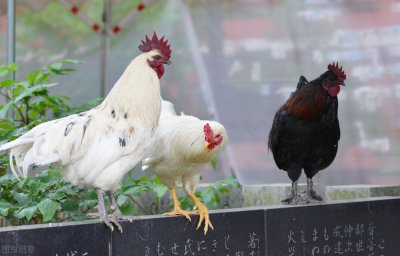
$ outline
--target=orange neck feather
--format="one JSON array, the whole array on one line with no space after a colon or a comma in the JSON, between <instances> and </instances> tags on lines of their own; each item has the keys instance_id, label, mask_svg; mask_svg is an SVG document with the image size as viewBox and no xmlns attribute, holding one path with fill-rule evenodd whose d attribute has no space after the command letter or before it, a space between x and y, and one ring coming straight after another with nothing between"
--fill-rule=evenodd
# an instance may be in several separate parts
<instances>
[{"instance_id":1,"label":"orange neck feather","mask_svg":"<svg viewBox=\"0 0 400 256\"><path fill-rule=\"evenodd\" d=\"M311 120L319 117L320 115L325 109L327 105L327 97L329 97L325 90L319 86L308 85L301 88L300 91L296 92L294 96L287 101L284 106L287 112L292 116L300 119Z\"/></svg>"}]
</instances>

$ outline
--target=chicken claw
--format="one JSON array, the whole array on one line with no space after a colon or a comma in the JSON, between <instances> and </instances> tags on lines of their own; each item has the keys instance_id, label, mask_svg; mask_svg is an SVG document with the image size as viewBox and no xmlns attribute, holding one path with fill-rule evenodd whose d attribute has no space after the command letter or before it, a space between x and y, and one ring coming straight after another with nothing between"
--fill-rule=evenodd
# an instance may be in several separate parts
<instances>
[{"instance_id":1,"label":"chicken claw","mask_svg":"<svg viewBox=\"0 0 400 256\"><path fill-rule=\"evenodd\" d=\"M105 214L103 216L103 214L99 212L97 213L89 213L88 215L89 217L98 218L112 230L110 231L114 231L114 226L113 226L114 224L121 233L123 232L122 227L119 223L118 220L119 218L113 215L111 216L109 216Z\"/></svg>"},{"instance_id":2,"label":"chicken claw","mask_svg":"<svg viewBox=\"0 0 400 256\"><path fill-rule=\"evenodd\" d=\"M199 229L203 222L204 220L204 235L206 235L209 227L213 230L214 229L210 221L209 217L208 210L200 201L194 194L190 194L189 196L194 202L198 210L197 214L199 214L199 221L196 230Z\"/></svg>"},{"instance_id":3,"label":"chicken claw","mask_svg":"<svg viewBox=\"0 0 400 256\"><path fill-rule=\"evenodd\" d=\"M117 216L114 215L109 217L107 214L105 207L104 198L104 191L99 189L97 189L98 203L98 213L92 213L88 214L88 216L95 217L99 217L101 221L103 221L111 230L112 231L114 230L114 226L111 224L114 224L118 229L121 233L123 232L122 227L119 223L117 219Z\"/></svg>"},{"instance_id":4,"label":"chicken claw","mask_svg":"<svg viewBox=\"0 0 400 256\"><path fill-rule=\"evenodd\" d=\"M312 199L316 201L323 201L322 197L318 195L314 189L313 188L313 182L311 178L307 178L307 198L310 202L311 200L309 199Z\"/></svg>"},{"instance_id":5,"label":"chicken claw","mask_svg":"<svg viewBox=\"0 0 400 256\"><path fill-rule=\"evenodd\" d=\"M290 205L297 205L298 203L298 199L297 195L293 195L293 194L291 195L287 198L281 201L282 203Z\"/></svg>"},{"instance_id":6,"label":"chicken claw","mask_svg":"<svg viewBox=\"0 0 400 256\"><path fill-rule=\"evenodd\" d=\"M178 200L176 192L176 187L173 187L169 189L172 197L174 206L174 210L163 214L165 216L172 216L181 215L183 216L190 221L191 221L190 214L196 214L196 212L189 211L185 211L181 209L179 200Z\"/></svg>"},{"instance_id":7,"label":"chicken claw","mask_svg":"<svg viewBox=\"0 0 400 256\"><path fill-rule=\"evenodd\" d=\"M176 207L173 211L164 213L163 216L172 216L181 215L183 216L190 221L191 221L191 219L189 215L192 214L198 214L195 212L191 211L187 211L183 210L179 207Z\"/></svg>"},{"instance_id":8,"label":"chicken claw","mask_svg":"<svg viewBox=\"0 0 400 256\"><path fill-rule=\"evenodd\" d=\"M291 205L297 205L298 203L298 196L297 189L298 181L294 181L296 182L292 182L292 189L291 193L289 197L281 201L283 203Z\"/></svg>"},{"instance_id":9,"label":"chicken claw","mask_svg":"<svg viewBox=\"0 0 400 256\"><path fill-rule=\"evenodd\" d=\"M199 207L198 213L200 218L196 229L197 231L201 226L201 225L204 220L204 235L206 235L209 227L213 230L214 229L213 226L210 221L208 211L206 207Z\"/></svg>"}]
</instances>

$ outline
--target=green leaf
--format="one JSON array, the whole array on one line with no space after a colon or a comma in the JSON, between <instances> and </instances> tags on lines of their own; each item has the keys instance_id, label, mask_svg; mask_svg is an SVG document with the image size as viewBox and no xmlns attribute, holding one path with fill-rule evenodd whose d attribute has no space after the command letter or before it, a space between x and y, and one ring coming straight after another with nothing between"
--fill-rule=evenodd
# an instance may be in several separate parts
<instances>
[{"instance_id":1,"label":"green leaf","mask_svg":"<svg viewBox=\"0 0 400 256\"><path fill-rule=\"evenodd\" d=\"M4 88L9 87L15 85L15 81L10 79L6 79L0 82L0 88Z\"/></svg>"},{"instance_id":2,"label":"green leaf","mask_svg":"<svg viewBox=\"0 0 400 256\"><path fill-rule=\"evenodd\" d=\"M133 215L134 213L134 209L132 205L131 204L127 204L119 207L122 214L125 215L130 216L128 215Z\"/></svg>"},{"instance_id":3,"label":"green leaf","mask_svg":"<svg viewBox=\"0 0 400 256\"><path fill-rule=\"evenodd\" d=\"M64 192L58 191L55 192L48 195L48 197L52 199L57 201L60 200L66 196Z\"/></svg>"},{"instance_id":4,"label":"green leaf","mask_svg":"<svg viewBox=\"0 0 400 256\"><path fill-rule=\"evenodd\" d=\"M64 59L60 61L62 64L80 64L85 62L81 60L66 59Z\"/></svg>"},{"instance_id":5,"label":"green leaf","mask_svg":"<svg viewBox=\"0 0 400 256\"><path fill-rule=\"evenodd\" d=\"M43 216L43 222L46 222L51 220L56 212L59 208L60 207L60 203L57 202L48 198L45 198L37 205L39 209Z\"/></svg>"},{"instance_id":6,"label":"green leaf","mask_svg":"<svg viewBox=\"0 0 400 256\"><path fill-rule=\"evenodd\" d=\"M2 77L6 76L10 73L14 71L18 68L18 65L14 63L9 66L4 65L0 66L0 77Z\"/></svg>"},{"instance_id":7,"label":"green leaf","mask_svg":"<svg viewBox=\"0 0 400 256\"><path fill-rule=\"evenodd\" d=\"M0 176L0 185L7 185L12 183L16 181L16 179L13 175L9 173L10 174L6 174L2 176Z\"/></svg>"},{"instance_id":8,"label":"green leaf","mask_svg":"<svg viewBox=\"0 0 400 256\"><path fill-rule=\"evenodd\" d=\"M239 182L236 178L232 177L228 177L230 178L227 178L223 180L219 181L219 182L230 185L234 187L240 188L240 186L241 186Z\"/></svg>"},{"instance_id":9,"label":"green leaf","mask_svg":"<svg viewBox=\"0 0 400 256\"><path fill-rule=\"evenodd\" d=\"M118 206L121 206L128 202L128 200L127 196L121 194L121 195L118 196L117 201Z\"/></svg>"},{"instance_id":10,"label":"green leaf","mask_svg":"<svg viewBox=\"0 0 400 256\"><path fill-rule=\"evenodd\" d=\"M31 203L32 202L32 198L31 195L23 193L20 193L14 192L13 197L14 195L14 197L17 201L19 205L23 206Z\"/></svg>"},{"instance_id":11,"label":"green leaf","mask_svg":"<svg viewBox=\"0 0 400 256\"><path fill-rule=\"evenodd\" d=\"M36 211L37 211L38 207L39 206L31 206L29 207L23 208L19 211L16 213L16 217L21 218L25 218L29 221L30 221Z\"/></svg>"},{"instance_id":12,"label":"green leaf","mask_svg":"<svg viewBox=\"0 0 400 256\"><path fill-rule=\"evenodd\" d=\"M143 192L144 188L143 187L139 187L135 186L133 187L125 188L125 190L121 191L124 193L122 194L131 195L137 195L141 193L139 192Z\"/></svg>"},{"instance_id":13,"label":"green leaf","mask_svg":"<svg viewBox=\"0 0 400 256\"><path fill-rule=\"evenodd\" d=\"M193 209L194 205L193 201L187 196L186 196L179 198L179 199L182 209L186 210L190 210Z\"/></svg>"},{"instance_id":14,"label":"green leaf","mask_svg":"<svg viewBox=\"0 0 400 256\"><path fill-rule=\"evenodd\" d=\"M8 111L14 103L14 101L13 100L9 100L0 110L0 119L5 118L6 115Z\"/></svg>"},{"instance_id":15,"label":"green leaf","mask_svg":"<svg viewBox=\"0 0 400 256\"><path fill-rule=\"evenodd\" d=\"M20 94L15 98L14 102L18 102L26 97L31 97L35 95L33 94L46 90L51 87L58 85L58 83L43 83L41 84L35 85L26 89Z\"/></svg>"},{"instance_id":16,"label":"green leaf","mask_svg":"<svg viewBox=\"0 0 400 256\"><path fill-rule=\"evenodd\" d=\"M150 184L149 187L151 189L155 192L158 199L162 198L164 194L168 191L168 187L164 186L166 185L160 184Z\"/></svg>"},{"instance_id":17,"label":"green leaf","mask_svg":"<svg viewBox=\"0 0 400 256\"><path fill-rule=\"evenodd\" d=\"M65 211L71 212L75 212L79 210L79 201L75 200L68 199L66 200L62 203L62 210Z\"/></svg>"},{"instance_id":18,"label":"green leaf","mask_svg":"<svg viewBox=\"0 0 400 256\"><path fill-rule=\"evenodd\" d=\"M123 190L131 187L136 185L136 182L132 179L128 178L124 178L121 183L121 189Z\"/></svg>"},{"instance_id":19,"label":"green leaf","mask_svg":"<svg viewBox=\"0 0 400 256\"><path fill-rule=\"evenodd\" d=\"M7 216L9 214L10 208L14 207L13 206L12 204L5 200L4 199L0 199L0 215L5 216Z\"/></svg>"},{"instance_id":20,"label":"green leaf","mask_svg":"<svg viewBox=\"0 0 400 256\"><path fill-rule=\"evenodd\" d=\"M60 70L62 68L63 64L60 62L56 62L58 63L54 63L49 66L50 69L53 70Z\"/></svg>"},{"instance_id":21,"label":"green leaf","mask_svg":"<svg viewBox=\"0 0 400 256\"><path fill-rule=\"evenodd\" d=\"M217 157L215 157L211 159L211 164L214 170L216 170L217 164Z\"/></svg>"}]
</instances>

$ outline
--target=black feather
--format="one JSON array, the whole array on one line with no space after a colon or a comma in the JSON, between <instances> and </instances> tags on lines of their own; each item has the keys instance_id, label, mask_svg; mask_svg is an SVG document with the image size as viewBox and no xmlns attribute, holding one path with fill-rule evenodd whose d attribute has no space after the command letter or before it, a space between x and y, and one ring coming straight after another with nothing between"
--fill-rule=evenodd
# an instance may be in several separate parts
<instances>
[{"instance_id":1,"label":"black feather","mask_svg":"<svg viewBox=\"0 0 400 256\"><path fill-rule=\"evenodd\" d=\"M64 132L64 136L67 136L70 132L75 124L75 122L70 122L66 127Z\"/></svg>"},{"instance_id":2,"label":"black feather","mask_svg":"<svg viewBox=\"0 0 400 256\"><path fill-rule=\"evenodd\" d=\"M89 114L87 121L84 123L83 128L83 132L81 140L81 145L83 141L83 139L85 135L86 130L89 125L91 120L91 116Z\"/></svg>"},{"instance_id":3,"label":"black feather","mask_svg":"<svg viewBox=\"0 0 400 256\"><path fill-rule=\"evenodd\" d=\"M303 86L307 84L308 84L308 80L302 75L301 77L300 75L299 81L296 88L297 91Z\"/></svg>"},{"instance_id":4,"label":"black feather","mask_svg":"<svg viewBox=\"0 0 400 256\"><path fill-rule=\"evenodd\" d=\"M126 146L126 142L125 138L119 138L119 142L120 146L125 147Z\"/></svg>"}]
</instances>

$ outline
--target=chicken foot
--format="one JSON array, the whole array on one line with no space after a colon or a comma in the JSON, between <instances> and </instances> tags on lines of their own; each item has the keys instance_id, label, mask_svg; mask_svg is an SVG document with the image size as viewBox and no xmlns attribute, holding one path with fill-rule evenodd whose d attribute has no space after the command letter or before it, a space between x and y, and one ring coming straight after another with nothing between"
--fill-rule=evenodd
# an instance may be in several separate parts
<instances>
[{"instance_id":1,"label":"chicken foot","mask_svg":"<svg viewBox=\"0 0 400 256\"><path fill-rule=\"evenodd\" d=\"M175 187L173 187L170 191L173 199L174 209L173 211L162 214L165 216L172 216L181 215L183 216L190 221L191 221L190 214L195 214L195 212L182 210L180 204L179 200L178 200Z\"/></svg>"},{"instance_id":2,"label":"chicken foot","mask_svg":"<svg viewBox=\"0 0 400 256\"><path fill-rule=\"evenodd\" d=\"M313 191L313 182L311 178L307 178L307 198L309 202L311 198L312 199L318 201L323 201L322 197L318 195L315 191L314 189Z\"/></svg>"},{"instance_id":3,"label":"chicken foot","mask_svg":"<svg viewBox=\"0 0 400 256\"><path fill-rule=\"evenodd\" d=\"M291 193L289 197L281 201L282 203L291 204L295 205L298 204L298 196L297 189L298 181L294 181L293 183L292 181L292 189Z\"/></svg>"},{"instance_id":4,"label":"chicken foot","mask_svg":"<svg viewBox=\"0 0 400 256\"><path fill-rule=\"evenodd\" d=\"M113 224L117 227L120 232L122 233L122 228L117 219L115 219L115 216L108 216L105 208L104 197L104 191L100 189L97 189L98 203L98 213L92 213L88 214L89 216L94 217L99 217L101 221L103 221L113 232L114 228Z\"/></svg>"},{"instance_id":5,"label":"chicken foot","mask_svg":"<svg viewBox=\"0 0 400 256\"><path fill-rule=\"evenodd\" d=\"M199 229L203 221L204 221L204 234L205 236L208 231L208 228L214 229L210 221L209 216L208 210L200 201L194 194L189 194L189 196L194 202L198 210L197 214L198 213L200 217L199 222L196 229Z\"/></svg>"}]
</instances>

